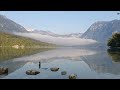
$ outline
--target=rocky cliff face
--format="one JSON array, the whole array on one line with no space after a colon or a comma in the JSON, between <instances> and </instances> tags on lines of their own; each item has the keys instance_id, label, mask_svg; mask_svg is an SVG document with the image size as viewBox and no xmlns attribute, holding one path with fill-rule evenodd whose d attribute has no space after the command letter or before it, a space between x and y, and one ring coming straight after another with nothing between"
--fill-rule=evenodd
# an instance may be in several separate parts
<instances>
[{"instance_id":1,"label":"rocky cliff face","mask_svg":"<svg viewBox=\"0 0 120 90\"><path fill-rule=\"evenodd\" d=\"M57 34L53 32L49 31L41 30L32 30L28 32L31 33L37 33L38 35L38 33L42 35L47 35L55 37L78 37L78 38L83 34L81 33L77 33L65 34L61 35L63 34Z\"/></svg>"},{"instance_id":2,"label":"rocky cliff face","mask_svg":"<svg viewBox=\"0 0 120 90\"><path fill-rule=\"evenodd\" d=\"M114 20L110 21L100 21L96 22L89 27L89 29L80 37L83 38L90 39L97 40L97 41L106 43L108 39L112 36L113 33L120 32L120 20Z\"/></svg>"},{"instance_id":3,"label":"rocky cliff face","mask_svg":"<svg viewBox=\"0 0 120 90\"><path fill-rule=\"evenodd\" d=\"M6 16L0 15L0 31L9 33L18 32L27 32L27 30L22 26L7 18Z\"/></svg>"}]
</instances>

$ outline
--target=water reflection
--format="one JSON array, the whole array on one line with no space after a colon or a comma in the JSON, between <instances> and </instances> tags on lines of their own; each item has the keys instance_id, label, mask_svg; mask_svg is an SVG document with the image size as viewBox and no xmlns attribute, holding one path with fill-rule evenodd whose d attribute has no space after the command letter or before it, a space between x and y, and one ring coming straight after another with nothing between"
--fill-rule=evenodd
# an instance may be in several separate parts
<instances>
[{"instance_id":1,"label":"water reflection","mask_svg":"<svg viewBox=\"0 0 120 90\"><path fill-rule=\"evenodd\" d=\"M6 48L8 47L4 48L0 47L0 61L9 60L11 59L20 57L33 54L44 51L48 50L50 49L42 48L26 48L20 49L22 48L18 49L12 48Z\"/></svg>"},{"instance_id":2,"label":"water reflection","mask_svg":"<svg viewBox=\"0 0 120 90\"><path fill-rule=\"evenodd\" d=\"M74 61L78 61L76 60L80 61L80 59L81 61L80 56L87 55L92 55L96 53L97 52L89 50L74 48L57 48L59 49L54 49L42 52L39 52L39 53L27 56L24 56L16 58L13 59L8 61L4 61L0 63L0 66L8 67L9 69L9 74L20 68L21 68L29 62L36 63L40 63L36 66L38 67L38 65L40 70L41 66L41 63L49 63L57 59L58 59L58 60L62 58L65 59L71 60Z\"/></svg>"},{"instance_id":3,"label":"water reflection","mask_svg":"<svg viewBox=\"0 0 120 90\"><path fill-rule=\"evenodd\" d=\"M48 62L50 62L54 60L55 59L60 59L61 58L73 60L78 60L79 61L80 60L80 56L88 55L92 55L98 53L96 51L88 50L90 49L86 50L88 49L74 48L57 48L59 49L48 50L50 51L45 51L41 53L41 52L30 56L18 58L14 59L14 61L26 61L37 62L37 64L40 60L41 63L45 62L43 63Z\"/></svg>"},{"instance_id":4,"label":"water reflection","mask_svg":"<svg viewBox=\"0 0 120 90\"><path fill-rule=\"evenodd\" d=\"M113 57L112 59L110 55L109 57L107 50L106 51L99 53L96 54L91 56L84 56L80 57L85 61L85 63L89 64L88 65L91 69L92 70L98 73L103 74L107 74L108 73L116 75L120 75L120 63L115 63Z\"/></svg>"},{"instance_id":5,"label":"water reflection","mask_svg":"<svg viewBox=\"0 0 120 90\"><path fill-rule=\"evenodd\" d=\"M54 49L30 55L31 56L24 56L12 59L12 60L1 62L0 65L10 68L8 69L10 70L8 76L4 77L5 78L32 78L36 79L43 78L47 78L66 79L69 77L65 76L61 76L61 71L67 71L68 74L72 74L73 73L77 74L78 78L120 78L120 62L119 64L120 57L120 53L111 51L107 51L107 49L95 49L75 48L57 48L59 49ZM27 76L25 73L26 69L27 71L29 69L35 69L41 72L39 75L35 76ZM60 69L57 74L50 71L51 66L52 67L59 67Z\"/></svg>"},{"instance_id":6,"label":"water reflection","mask_svg":"<svg viewBox=\"0 0 120 90\"><path fill-rule=\"evenodd\" d=\"M8 67L9 69L8 74L11 73L20 68L27 63L27 62L23 60L15 62L13 59L24 57L26 56L27 57L31 55L33 55L39 52L41 52L50 50L52 49L44 48L25 48L21 49L9 48L8 47L4 48L0 47L0 66L4 67ZM0 78L5 76L7 75L0 75Z\"/></svg>"},{"instance_id":7,"label":"water reflection","mask_svg":"<svg viewBox=\"0 0 120 90\"><path fill-rule=\"evenodd\" d=\"M118 49L114 50L110 49L108 49L108 54L112 59L114 62L120 62L120 50Z\"/></svg>"}]
</instances>

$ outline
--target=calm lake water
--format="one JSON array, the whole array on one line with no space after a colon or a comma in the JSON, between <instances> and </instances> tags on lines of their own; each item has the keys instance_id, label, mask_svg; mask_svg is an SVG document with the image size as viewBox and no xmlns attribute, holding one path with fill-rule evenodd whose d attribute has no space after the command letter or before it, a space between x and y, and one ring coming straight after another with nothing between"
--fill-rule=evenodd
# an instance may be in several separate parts
<instances>
[{"instance_id":1,"label":"calm lake water","mask_svg":"<svg viewBox=\"0 0 120 90\"><path fill-rule=\"evenodd\" d=\"M41 50L27 49L21 50L4 48L0 48L0 66L8 67L9 71L7 75L0 75L0 78L3 79L68 79L69 75L72 74L77 74L77 79L120 79L120 52L110 52L106 50L108 49L102 48L77 48L79 47L74 48L66 47L67 48L50 49L52 50L42 49ZM28 75L27 76L26 71L29 70L31 69L40 71L40 73L36 75ZM57 72L53 72L49 69L52 67L59 67L59 69ZM65 71L68 73L65 75L61 75L62 70L63 71ZM39 69L39 60L41 62L41 66Z\"/></svg>"}]
</instances>

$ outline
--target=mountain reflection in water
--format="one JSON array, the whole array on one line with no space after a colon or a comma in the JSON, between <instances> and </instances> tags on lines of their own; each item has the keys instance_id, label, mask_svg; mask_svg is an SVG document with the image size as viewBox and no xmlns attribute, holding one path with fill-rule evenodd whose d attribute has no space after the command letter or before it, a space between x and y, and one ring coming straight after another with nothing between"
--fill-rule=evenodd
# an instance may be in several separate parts
<instances>
[{"instance_id":1,"label":"mountain reflection in water","mask_svg":"<svg viewBox=\"0 0 120 90\"><path fill-rule=\"evenodd\" d=\"M120 64L119 62L115 62L113 58L109 54L109 52L107 52L107 49L101 49L95 48L97 49L75 48L57 48L59 49L55 49L42 52L38 53L28 56L24 56L7 61L4 61L0 63L0 66L4 66L9 68L9 73L8 75L3 77L4 78L11 78L15 79L23 78L27 78L40 79L38 78L45 79L68 79L68 75L64 76L61 76L60 73L61 71L65 71L66 70L68 74L76 73L78 77L78 79L81 78L86 78L84 79L91 78L95 79L98 78L120 78ZM41 73L35 76L29 76L25 74L25 71L30 69L35 69L40 71ZM50 69L52 67L53 67L56 66L60 68L60 70L56 73L51 72ZM41 64L41 68L40 70L38 66L40 60ZM43 68L47 68L49 69L41 69Z\"/></svg>"}]
</instances>

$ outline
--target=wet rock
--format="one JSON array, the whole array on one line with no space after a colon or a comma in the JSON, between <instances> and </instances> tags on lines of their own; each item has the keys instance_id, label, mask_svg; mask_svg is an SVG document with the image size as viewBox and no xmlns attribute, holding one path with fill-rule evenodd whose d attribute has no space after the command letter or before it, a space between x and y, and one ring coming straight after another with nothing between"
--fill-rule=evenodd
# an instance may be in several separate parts
<instances>
[{"instance_id":1,"label":"wet rock","mask_svg":"<svg viewBox=\"0 0 120 90\"><path fill-rule=\"evenodd\" d=\"M62 75L66 75L68 73L66 71L62 71L61 74Z\"/></svg>"},{"instance_id":2,"label":"wet rock","mask_svg":"<svg viewBox=\"0 0 120 90\"><path fill-rule=\"evenodd\" d=\"M52 71L58 71L60 69L58 67L54 67L49 69Z\"/></svg>"},{"instance_id":3,"label":"wet rock","mask_svg":"<svg viewBox=\"0 0 120 90\"><path fill-rule=\"evenodd\" d=\"M8 68L4 67L0 67L0 75L3 74L7 74L8 72Z\"/></svg>"},{"instance_id":4,"label":"wet rock","mask_svg":"<svg viewBox=\"0 0 120 90\"><path fill-rule=\"evenodd\" d=\"M27 70L26 73L28 75L36 75L40 73L39 71L33 70Z\"/></svg>"},{"instance_id":5,"label":"wet rock","mask_svg":"<svg viewBox=\"0 0 120 90\"><path fill-rule=\"evenodd\" d=\"M70 76L69 74L69 79L76 79L77 77L77 75L75 74L71 74Z\"/></svg>"}]
</instances>

